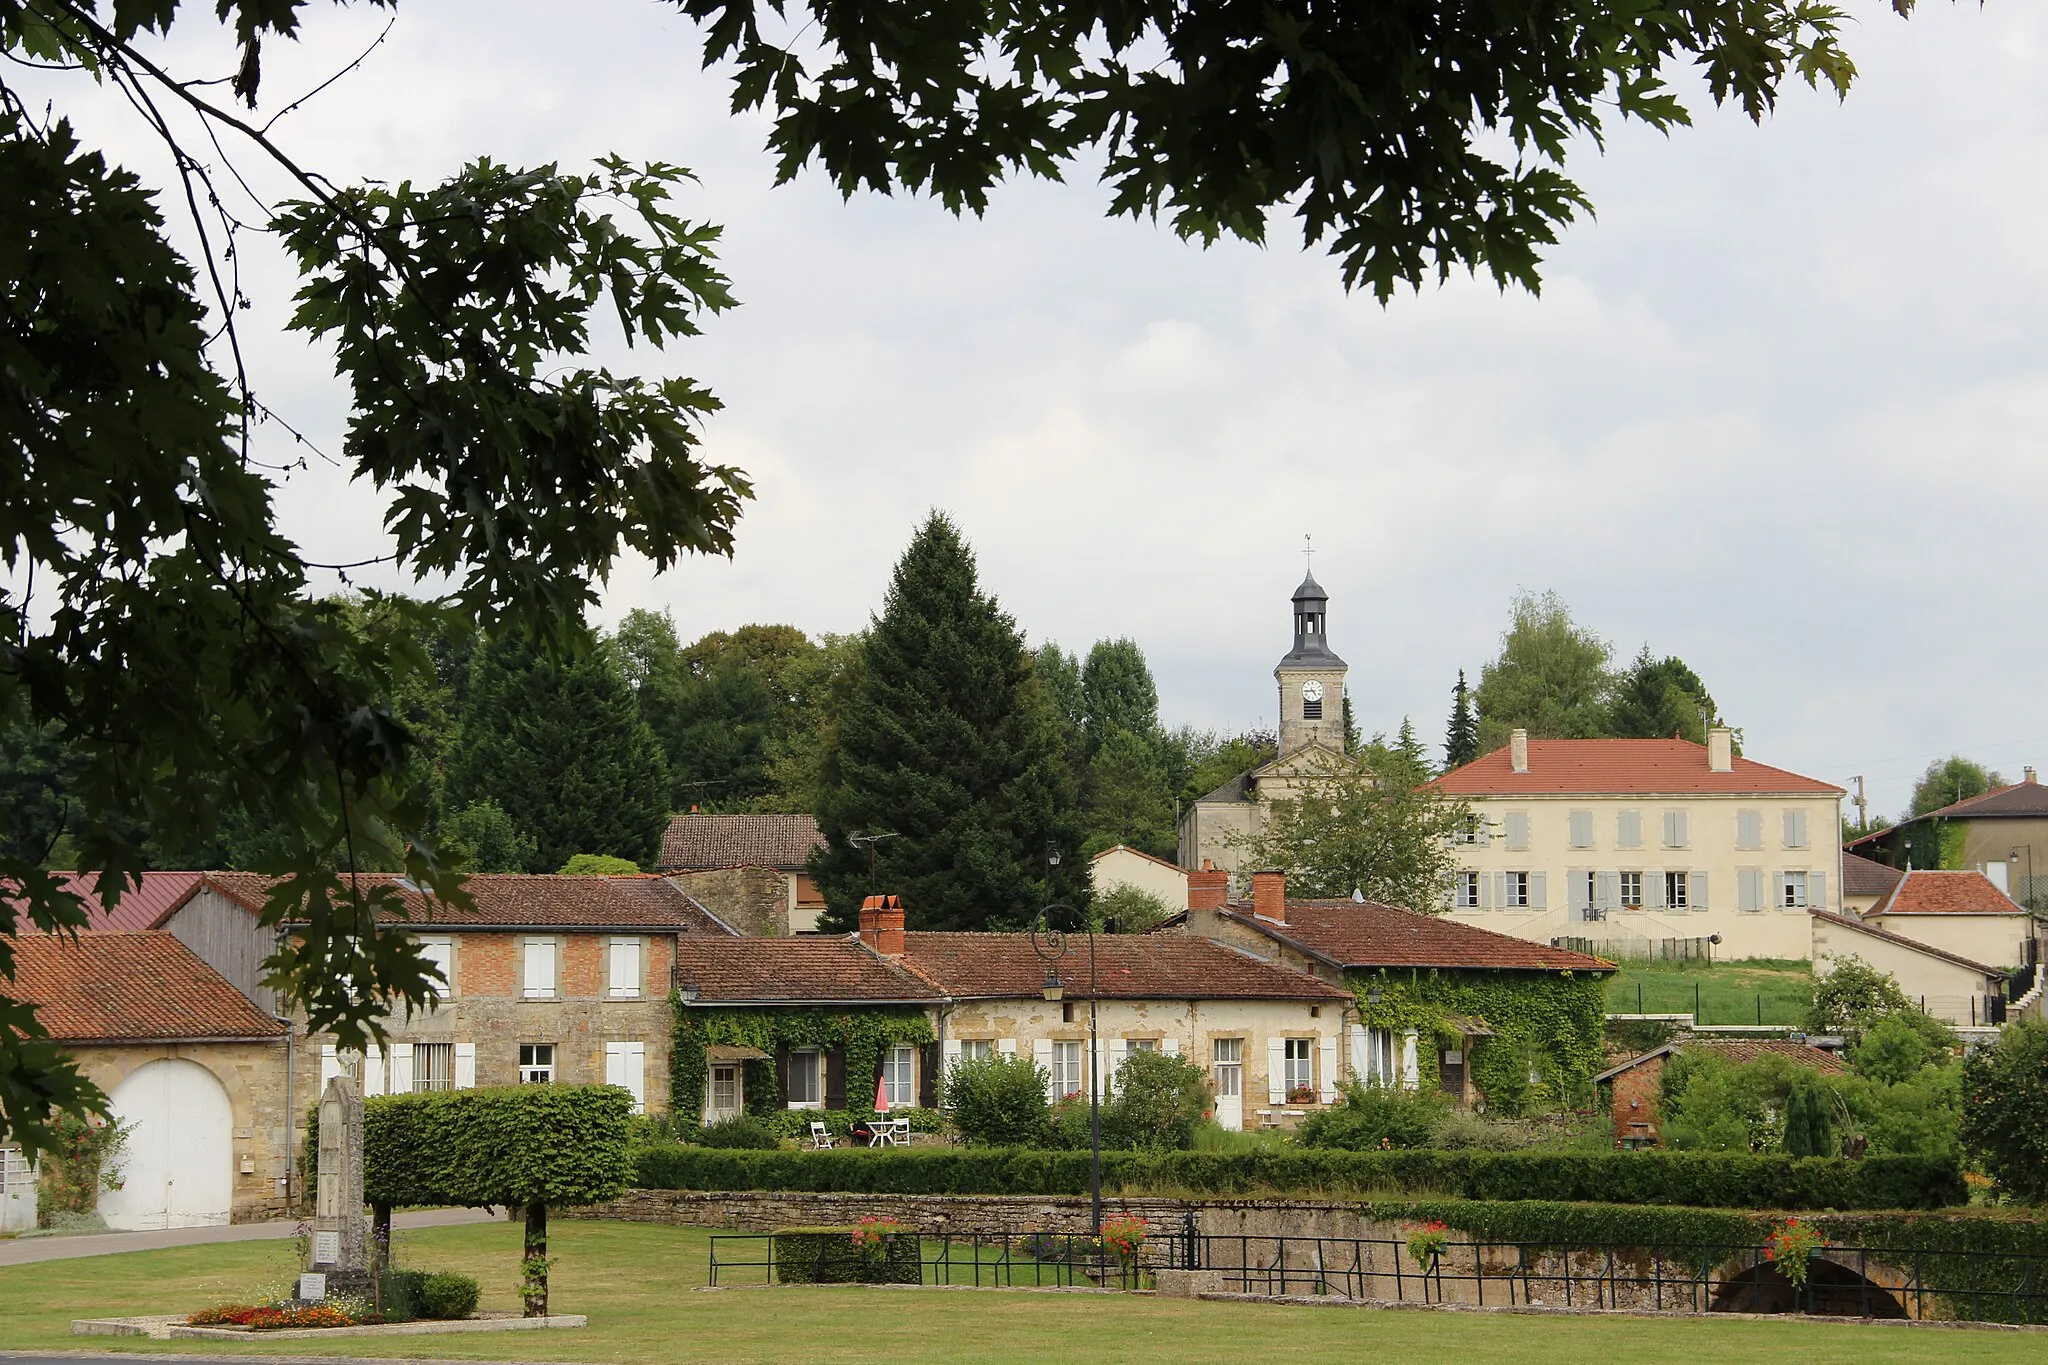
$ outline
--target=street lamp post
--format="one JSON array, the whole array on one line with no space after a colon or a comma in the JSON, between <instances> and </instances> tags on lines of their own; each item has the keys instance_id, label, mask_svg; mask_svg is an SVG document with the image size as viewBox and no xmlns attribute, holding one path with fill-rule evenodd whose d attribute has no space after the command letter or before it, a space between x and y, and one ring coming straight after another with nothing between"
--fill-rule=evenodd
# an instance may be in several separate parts
<instances>
[{"instance_id":1,"label":"street lamp post","mask_svg":"<svg viewBox=\"0 0 2048 1365\"><path fill-rule=\"evenodd\" d=\"M1101 1188L1100 1094L1095 937L1093 923L1070 906L1054 903L1043 908L1029 934L1034 951L1049 964L1042 992L1047 1002L1061 1001L1065 992L1057 967L1067 950L1067 933L1052 923L1054 911L1079 919L1088 939L1088 1063L1086 1078L1089 1091L1091 1151L1091 1225L1094 1236L1100 1237L1103 1214ZM1047 849L1048 867L1057 866L1061 856L1056 848Z\"/></svg>"}]
</instances>

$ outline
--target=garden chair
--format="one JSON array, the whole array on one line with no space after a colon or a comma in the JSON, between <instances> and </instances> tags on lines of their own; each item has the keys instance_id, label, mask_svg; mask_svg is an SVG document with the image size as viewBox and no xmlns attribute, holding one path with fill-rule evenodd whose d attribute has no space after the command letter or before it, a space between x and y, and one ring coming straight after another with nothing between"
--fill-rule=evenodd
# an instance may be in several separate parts
<instances>
[{"instance_id":1,"label":"garden chair","mask_svg":"<svg viewBox=\"0 0 2048 1365\"><path fill-rule=\"evenodd\" d=\"M810 1137L813 1150L824 1150L833 1148L833 1139L825 1123L818 1121L811 1121L809 1125Z\"/></svg>"}]
</instances>

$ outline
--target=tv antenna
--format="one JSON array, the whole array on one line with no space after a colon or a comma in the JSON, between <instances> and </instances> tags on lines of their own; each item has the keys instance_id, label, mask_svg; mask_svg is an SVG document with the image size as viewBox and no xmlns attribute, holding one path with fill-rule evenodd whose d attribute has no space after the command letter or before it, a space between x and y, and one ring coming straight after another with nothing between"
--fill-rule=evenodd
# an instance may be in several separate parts
<instances>
[{"instance_id":1,"label":"tv antenna","mask_svg":"<svg viewBox=\"0 0 2048 1365\"><path fill-rule=\"evenodd\" d=\"M871 883L875 870L875 844L883 840L901 836L895 832L856 832L847 836L847 844L857 847L864 847L868 854L870 879Z\"/></svg>"}]
</instances>

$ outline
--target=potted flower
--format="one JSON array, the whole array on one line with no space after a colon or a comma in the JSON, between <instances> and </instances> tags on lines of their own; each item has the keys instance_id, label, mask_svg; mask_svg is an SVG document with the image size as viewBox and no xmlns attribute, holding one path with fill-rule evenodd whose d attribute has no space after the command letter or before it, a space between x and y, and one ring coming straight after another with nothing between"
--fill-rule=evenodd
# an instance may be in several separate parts
<instances>
[{"instance_id":1,"label":"potted flower","mask_svg":"<svg viewBox=\"0 0 2048 1365\"><path fill-rule=\"evenodd\" d=\"M1135 1260L1148 1234L1149 1226L1144 1218L1133 1215L1118 1215L1105 1219L1102 1224L1100 1238L1103 1248L1127 1265Z\"/></svg>"},{"instance_id":2,"label":"potted flower","mask_svg":"<svg viewBox=\"0 0 2048 1365\"><path fill-rule=\"evenodd\" d=\"M1448 1224L1433 1220L1428 1222L1407 1225L1407 1251L1413 1261L1425 1272L1431 1269L1450 1242Z\"/></svg>"},{"instance_id":3,"label":"potted flower","mask_svg":"<svg viewBox=\"0 0 2048 1365\"><path fill-rule=\"evenodd\" d=\"M1304 1084L1299 1084L1291 1087L1287 1094L1287 1099L1290 1104L1307 1104L1315 1102L1315 1092L1311 1086Z\"/></svg>"},{"instance_id":4,"label":"potted flower","mask_svg":"<svg viewBox=\"0 0 2048 1365\"><path fill-rule=\"evenodd\" d=\"M1813 1225L1792 1216L1772 1229L1765 1242L1765 1255L1793 1286L1796 1296L1802 1295L1809 1279L1811 1259L1828 1244L1826 1237Z\"/></svg>"}]
</instances>

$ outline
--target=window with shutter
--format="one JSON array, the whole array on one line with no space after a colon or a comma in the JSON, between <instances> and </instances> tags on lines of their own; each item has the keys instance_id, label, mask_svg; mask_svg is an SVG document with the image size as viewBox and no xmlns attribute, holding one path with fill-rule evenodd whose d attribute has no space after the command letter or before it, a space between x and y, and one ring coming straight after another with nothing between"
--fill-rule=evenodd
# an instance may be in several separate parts
<instances>
[{"instance_id":1,"label":"window with shutter","mask_svg":"<svg viewBox=\"0 0 2048 1365\"><path fill-rule=\"evenodd\" d=\"M1682 810L1668 810L1663 813L1664 847L1678 849L1687 847L1688 832L1687 823L1687 813Z\"/></svg>"},{"instance_id":2,"label":"window with shutter","mask_svg":"<svg viewBox=\"0 0 2048 1365\"><path fill-rule=\"evenodd\" d=\"M1617 814L1617 847L1625 849L1641 848L1642 838L1642 817L1640 811L1622 811Z\"/></svg>"},{"instance_id":3,"label":"window with shutter","mask_svg":"<svg viewBox=\"0 0 2048 1365\"><path fill-rule=\"evenodd\" d=\"M641 941L637 938L615 938L610 941L608 952L608 971L607 994L614 999L637 998L641 995Z\"/></svg>"},{"instance_id":4,"label":"window with shutter","mask_svg":"<svg viewBox=\"0 0 2048 1365\"><path fill-rule=\"evenodd\" d=\"M453 1069L453 1084L455 1089L476 1089L476 1050L474 1042L457 1042L454 1046Z\"/></svg>"},{"instance_id":5,"label":"window with shutter","mask_svg":"<svg viewBox=\"0 0 2048 1365\"><path fill-rule=\"evenodd\" d=\"M1655 910L1667 909L1667 875L1660 872L1645 873L1643 878L1645 902L1648 908Z\"/></svg>"},{"instance_id":6,"label":"window with shutter","mask_svg":"<svg viewBox=\"0 0 2048 1365\"><path fill-rule=\"evenodd\" d=\"M1807 847L1807 819L1805 810L1789 809L1782 812L1783 840L1784 847L1794 849Z\"/></svg>"},{"instance_id":7,"label":"window with shutter","mask_svg":"<svg viewBox=\"0 0 2048 1365\"><path fill-rule=\"evenodd\" d=\"M1506 844L1509 851L1527 851L1529 844L1529 815L1525 812L1510 812L1505 819Z\"/></svg>"},{"instance_id":8,"label":"window with shutter","mask_svg":"<svg viewBox=\"0 0 2048 1365\"><path fill-rule=\"evenodd\" d=\"M430 936L420 938L418 942L422 955L440 974L441 984L436 987L436 995L443 1000L455 995L455 978L453 958L453 939L447 936Z\"/></svg>"},{"instance_id":9,"label":"window with shutter","mask_svg":"<svg viewBox=\"0 0 2048 1365\"><path fill-rule=\"evenodd\" d=\"M1745 850L1754 850L1762 848L1762 813L1754 810L1738 811L1737 822L1737 848Z\"/></svg>"},{"instance_id":10,"label":"window with shutter","mask_svg":"<svg viewBox=\"0 0 2048 1365\"><path fill-rule=\"evenodd\" d=\"M1582 912L1591 908L1591 897L1588 875L1576 868L1567 872L1569 907L1573 912Z\"/></svg>"},{"instance_id":11,"label":"window with shutter","mask_svg":"<svg viewBox=\"0 0 2048 1365\"><path fill-rule=\"evenodd\" d=\"M1546 874L1540 871L1528 873L1527 883L1530 909L1547 909L1547 899Z\"/></svg>"},{"instance_id":12,"label":"window with shutter","mask_svg":"<svg viewBox=\"0 0 2048 1365\"><path fill-rule=\"evenodd\" d=\"M1752 912L1762 909L1762 871L1755 868L1740 868L1738 872L1738 911Z\"/></svg>"},{"instance_id":13,"label":"window with shutter","mask_svg":"<svg viewBox=\"0 0 2048 1365\"><path fill-rule=\"evenodd\" d=\"M1604 911L1617 908L1619 901L1619 880L1617 872L1600 872L1596 879L1596 907Z\"/></svg>"},{"instance_id":14,"label":"window with shutter","mask_svg":"<svg viewBox=\"0 0 2048 1365\"><path fill-rule=\"evenodd\" d=\"M1571 811L1568 820L1570 847L1577 849L1593 848L1593 813L1589 811Z\"/></svg>"},{"instance_id":15,"label":"window with shutter","mask_svg":"<svg viewBox=\"0 0 2048 1365\"><path fill-rule=\"evenodd\" d=\"M1690 883L1688 908L1697 911L1704 911L1709 908L1708 891L1708 874L1704 871L1695 871L1690 874Z\"/></svg>"},{"instance_id":16,"label":"window with shutter","mask_svg":"<svg viewBox=\"0 0 2048 1365\"><path fill-rule=\"evenodd\" d=\"M522 996L528 999L543 999L554 998L556 994L556 941L552 938L529 938L524 942Z\"/></svg>"},{"instance_id":17,"label":"window with shutter","mask_svg":"<svg viewBox=\"0 0 2048 1365\"><path fill-rule=\"evenodd\" d=\"M1830 908L1826 892L1827 880L1825 872L1815 871L1808 875L1808 904L1814 908L1824 910Z\"/></svg>"}]
</instances>

